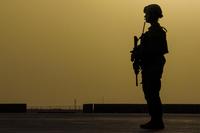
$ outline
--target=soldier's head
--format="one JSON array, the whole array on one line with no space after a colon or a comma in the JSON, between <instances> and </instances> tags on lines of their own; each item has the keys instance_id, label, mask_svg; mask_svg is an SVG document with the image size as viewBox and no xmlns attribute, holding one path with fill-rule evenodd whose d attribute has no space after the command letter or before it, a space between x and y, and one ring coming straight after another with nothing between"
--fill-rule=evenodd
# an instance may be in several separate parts
<instances>
[{"instance_id":1,"label":"soldier's head","mask_svg":"<svg viewBox=\"0 0 200 133\"><path fill-rule=\"evenodd\" d=\"M158 19L163 17L162 11L160 6L156 4L151 4L149 5L144 7L145 18L146 22L150 23L153 22L157 22L158 20Z\"/></svg>"}]
</instances>

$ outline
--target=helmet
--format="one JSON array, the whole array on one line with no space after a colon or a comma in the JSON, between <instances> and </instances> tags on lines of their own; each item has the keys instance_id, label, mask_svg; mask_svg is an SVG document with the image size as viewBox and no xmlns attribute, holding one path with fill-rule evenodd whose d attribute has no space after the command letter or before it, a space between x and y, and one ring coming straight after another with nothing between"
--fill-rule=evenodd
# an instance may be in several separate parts
<instances>
[{"instance_id":1,"label":"helmet","mask_svg":"<svg viewBox=\"0 0 200 133\"><path fill-rule=\"evenodd\" d=\"M152 15L156 17L161 18L163 17L162 11L160 6L156 4L151 4L149 5L144 7L144 13Z\"/></svg>"}]
</instances>

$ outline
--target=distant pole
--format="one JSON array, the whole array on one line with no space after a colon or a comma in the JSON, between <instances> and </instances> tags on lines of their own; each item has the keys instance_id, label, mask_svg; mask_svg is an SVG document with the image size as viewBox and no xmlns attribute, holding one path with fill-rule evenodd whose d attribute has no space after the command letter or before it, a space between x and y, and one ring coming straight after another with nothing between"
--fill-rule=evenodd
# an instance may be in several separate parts
<instances>
[{"instance_id":1,"label":"distant pole","mask_svg":"<svg viewBox=\"0 0 200 133\"><path fill-rule=\"evenodd\" d=\"M77 101L78 100L74 99L74 110L76 110L77 106Z\"/></svg>"}]
</instances>

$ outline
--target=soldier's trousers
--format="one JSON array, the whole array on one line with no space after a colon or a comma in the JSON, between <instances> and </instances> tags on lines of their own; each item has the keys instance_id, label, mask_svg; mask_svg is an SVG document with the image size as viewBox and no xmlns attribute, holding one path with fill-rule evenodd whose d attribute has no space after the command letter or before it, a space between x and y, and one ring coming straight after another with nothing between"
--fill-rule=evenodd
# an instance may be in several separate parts
<instances>
[{"instance_id":1,"label":"soldier's trousers","mask_svg":"<svg viewBox=\"0 0 200 133\"><path fill-rule=\"evenodd\" d=\"M159 93L161 88L161 79L163 71L164 63L165 65L165 60L163 61L159 61L161 62L154 63L145 67L142 71L142 82L144 95L147 102L149 114L150 114L152 120L162 120L163 112L162 108L162 104Z\"/></svg>"}]
</instances>

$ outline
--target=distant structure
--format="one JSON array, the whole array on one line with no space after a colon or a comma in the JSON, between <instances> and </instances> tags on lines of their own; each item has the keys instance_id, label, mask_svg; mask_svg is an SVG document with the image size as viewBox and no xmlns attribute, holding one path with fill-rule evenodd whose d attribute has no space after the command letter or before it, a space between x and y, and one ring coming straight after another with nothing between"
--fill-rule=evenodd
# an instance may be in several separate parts
<instances>
[{"instance_id":1,"label":"distant structure","mask_svg":"<svg viewBox=\"0 0 200 133\"><path fill-rule=\"evenodd\" d=\"M78 100L74 99L74 108L76 111L77 107L77 101Z\"/></svg>"}]
</instances>

